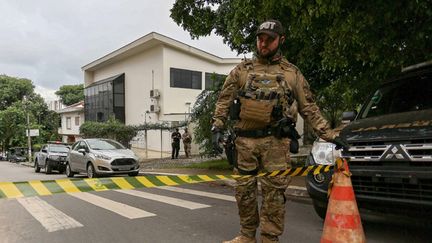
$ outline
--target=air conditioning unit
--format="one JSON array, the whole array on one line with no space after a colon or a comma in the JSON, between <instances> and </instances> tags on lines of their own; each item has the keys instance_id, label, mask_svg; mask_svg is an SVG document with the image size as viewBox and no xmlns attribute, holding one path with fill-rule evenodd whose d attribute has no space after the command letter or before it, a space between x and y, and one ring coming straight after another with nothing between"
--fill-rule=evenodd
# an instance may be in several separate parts
<instances>
[{"instance_id":1,"label":"air conditioning unit","mask_svg":"<svg viewBox=\"0 0 432 243\"><path fill-rule=\"evenodd\" d=\"M158 98L160 95L159 91L157 89L153 89L151 90L150 91L150 98Z\"/></svg>"},{"instance_id":2,"label":"air conditioning unit","mask_svg":"<svg viewBox=\"0 0 432 243\"><path fill-rule=\"evenodd\" d=\"M156 113L160 112L160 107L156 105L150 105L150 112Z\"/></svg>"}]
</instances>

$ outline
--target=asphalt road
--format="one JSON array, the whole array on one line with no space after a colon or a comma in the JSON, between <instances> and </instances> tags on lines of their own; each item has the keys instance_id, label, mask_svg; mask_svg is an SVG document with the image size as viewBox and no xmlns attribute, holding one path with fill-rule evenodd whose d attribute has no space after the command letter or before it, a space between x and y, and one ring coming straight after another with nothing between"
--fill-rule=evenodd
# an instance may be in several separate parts
<instances>
[{"instance_id":1,"label":"asphalt road","mask_svg":"<svg viewBox=\"0 0 432 243\"><path fill-rule=\"evenodd\" d=\"M209 183L202 183L165 189L157 188L148 188L124 191L111 191L69 194L16 199L0 199L0 242L106 242L220 242L234 237L239 230L237 211L233 196L232 188ZM285 232L281 238L281 242L319 242L324 222L315 214L309 201L290 197L286 205L287 212ZM432 230L422 226L413 221L389 220L385 218L368 218L363 224L368 242L432 242ZM60 179L66 176L55 174L48 175L34 173L32 168L0 161L0 181L17 181L39 179Z\"/></svg>"}]
</instances>

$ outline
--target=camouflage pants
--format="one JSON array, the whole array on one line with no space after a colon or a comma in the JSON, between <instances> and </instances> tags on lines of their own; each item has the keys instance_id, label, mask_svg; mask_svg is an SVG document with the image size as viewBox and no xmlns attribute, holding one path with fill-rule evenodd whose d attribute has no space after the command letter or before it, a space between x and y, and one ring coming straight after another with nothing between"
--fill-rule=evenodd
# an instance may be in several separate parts
<instances>
[{"instance_id":1,"label":"camouflage pants","mask_svg":"<svg viewBox=\"0 0 432 243\"><path fill-rule=\"evenodd\" d=\"M260 224L260 231L262 235L269 239L277 240L284 230L285 200L284 192L290 181L289 177L254 177L237 180L236 188L236 198L239 211L241 230L241 234L250 237L255 237L257 228ZM252 138L238 137L235 142L238 154L238 173L241 171L252 171L256 169L260 172L268 172L276 170L284 170L291 166L289 155L289 138L278 139L272 136L261 138ZM257 197L258 191L258 181L261 181L262 199L262 205L259 213L258 211L258 201Z\"/></svg>"},{"instance_id":2,"label":"camouflage pants","mask_svg":"<svg viewBox=\"0 0 432 243\"><path fill-rule=\"evenodd\" d=\"M186 157L190 157L191 155L191 143L183 143Z\"/></svg>"}]
</instances>

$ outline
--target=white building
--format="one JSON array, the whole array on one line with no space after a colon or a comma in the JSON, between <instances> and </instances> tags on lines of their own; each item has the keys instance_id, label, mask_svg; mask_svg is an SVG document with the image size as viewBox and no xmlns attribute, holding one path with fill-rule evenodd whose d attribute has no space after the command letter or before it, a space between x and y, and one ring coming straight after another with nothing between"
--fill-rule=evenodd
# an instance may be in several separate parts
<instances>
[{"instance_id":1,"label":"white building","mask_svg":"<svg viewBox=\"0 0 432 243\"><path fill-rule=\"evenodd\" d=\"M221 58L183 43L157 33L152 32L82 67L85 81L85 120L90 121L106 121L111 115L128 125L138 125L146 123L158 123L164 121L174 124L186 120L198 95L206 88L212 85L210 77L213 73L227 75L231 69L241 62L241 58ZM171 151L170 131L160 131L150 130L148 134L148 150L167 152ZM132 146L145 147L144 137L138 137ZM192 145L192 153L197 152L197 146Z\"/></svg>"},{"instance_id":2,"label":"white building","mask_svg":"<svg viewBox=\"0 0 432 243\"><path fill-rule=\"evenodd\" d=\"M48 105L48 110L57 111L62 109L66 107L61 101L62 100L58 99L56 100L50 100L46 101L47 107Z\"/></svg>"},{"instance_id":3,"label":"white building","mask_svg":"<svg viewBox=\"0 0 432 243\"><path fill-rule=\"evenodd\" d=\"M55 111L60 114L61 120L61 126L58 130L58 134L62 136L62 142L67 143L72 143L81 138L79 129L81 125L84 121L84 102L83 101L76 103L66 107L60 110Z\"/></svg>"}]
</instances>

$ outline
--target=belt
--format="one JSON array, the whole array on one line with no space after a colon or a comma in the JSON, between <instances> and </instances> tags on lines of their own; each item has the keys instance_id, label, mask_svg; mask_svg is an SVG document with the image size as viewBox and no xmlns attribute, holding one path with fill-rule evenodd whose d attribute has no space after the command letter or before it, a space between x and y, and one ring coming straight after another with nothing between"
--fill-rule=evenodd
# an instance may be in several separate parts
<instances>
[{"instance_id":1,"label":"belt","mask_svg":"<svg viewBox=\"0 0 432 243\"><path fill-rule=\"evenodd\" d=\"M259 138L264 137L271 136L275 134L274 130L270 128L265 128L267 129L253 130L236 130L235 132L236 136L241 137Z\"/></svg>"}]
</instances>

